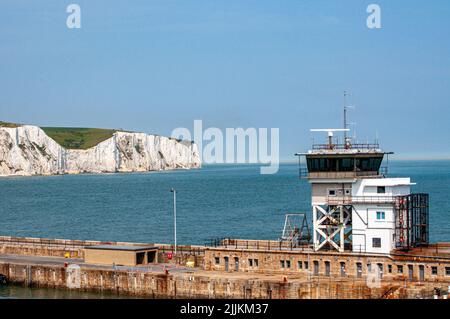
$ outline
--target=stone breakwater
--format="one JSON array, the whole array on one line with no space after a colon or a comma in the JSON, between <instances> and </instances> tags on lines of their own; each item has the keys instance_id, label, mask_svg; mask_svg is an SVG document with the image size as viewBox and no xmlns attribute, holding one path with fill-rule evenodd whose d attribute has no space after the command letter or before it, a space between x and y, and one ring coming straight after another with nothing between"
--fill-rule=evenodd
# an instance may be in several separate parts
<instances>
[{"instance_id":1,"label":"stone breakwater","mask_svg":"<svg viewBox=\"0 0 450 319\"><path fill-rule=\"evenodd\" d=\"M359 298L432 298L434 288L447 289L448 280L409 281L385 278L377 285L369 284L366 278L314 275L297 270L269 270L253 271L240 266L238 270L210 270L210 256L218 251L204 246L177 246L179 258L168 259L164 251L172 251L170 245L154 244L161 249L157 260L162 263L146 267L117 267L86 264L83 259L83 247L107 243L103 242L55 239L23 238L0 236L0 274L5 276L11 283L22 284L29 286L71 289L83 291L107 291L125 294L158 298L272 298L276 299ZM270 251L260 256L261 265L264 260L271 260L275 266L279 264ZM145 244L109 242L110 245L143 245ZM183 266L188 261L195 260L194 267L188 269ZM228 256L236 255L236 251L229 250ZM64 258L68 253L71 258ZM241 253L249 253L242 249Z\"/></svg>"},{"instance_id":2,"label":"stone breakwater","mask_svg":"<svg viewBox=\"0 0 450 319\"><path fill-rule=\"evenodd\" d=\"M40 127L27 125L16 127L0 127L0 176L20 176L66 174L91 173L137 172L180 169L200 168L201 164L198 147L195 143L188 141L182 141L162 136L118 131L114 133L112 137L86 150L66 149L53 140Z\"/></svg>"}]
</instances>

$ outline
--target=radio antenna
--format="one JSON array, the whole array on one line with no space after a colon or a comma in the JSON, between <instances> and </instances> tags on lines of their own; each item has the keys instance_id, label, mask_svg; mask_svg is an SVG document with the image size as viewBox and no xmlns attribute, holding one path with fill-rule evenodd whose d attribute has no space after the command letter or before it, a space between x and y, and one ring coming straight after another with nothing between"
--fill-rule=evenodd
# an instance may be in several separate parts
<instances>
[{"instance_id":1,"label":"radio antenna","mask_svg":"<svg viewBox=\"0 0 450 319\"><path fill-rule=\"evenodd\" d=\"M346 147L350 147L350 142L351 138L348 138L347 135L348 128L347 117L347 110L354 107L352 106L347 105L347 98L348 94L347 91L344 91L344 105L343 109L344 113L344 119L343 117L344 123L344 143Z\"/></svg>"}]
</instances>

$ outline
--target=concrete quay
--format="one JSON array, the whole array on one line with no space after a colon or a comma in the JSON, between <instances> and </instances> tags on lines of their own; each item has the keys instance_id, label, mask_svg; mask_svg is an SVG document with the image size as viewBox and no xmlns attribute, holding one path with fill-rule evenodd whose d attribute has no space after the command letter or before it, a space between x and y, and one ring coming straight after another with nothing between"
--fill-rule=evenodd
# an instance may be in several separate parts
<instances>
[{"instance_id":1,"label":"concrete quay","mask_svg":"<svg viewBox=\"0 0 450 319\"><path fill-rule=\"evenodd\" d=\"M154 298L262 298L284 299L331 298L431 298L434 288L447 289L448 281L430 282L412 282L390 278L377 281L367 277L362 278L316 275L306 271L280 270L273 265L279 265L278 252L269 251L263 252L249 252L244 249L227 249L203 247L198 246L190 251L185 247L184 251L179 249L179 257L169 260L166 253L160 251L159 263L132 267L88 264L84 261L82 245L77 246L75 242L65 241L65 246L59 240L51 241L46 244L38 239L22 239L19 244L13 240L4 240L0 239L0 273L6 276L10 282L30 286L69 289L76 289L82 291L108 291L116 293ZM244 265L248 256L261 259L261 267L264 267L264 258L275 259L270 269L256 271L243 267L237 269L214 269L211 265L217 256L223 258L226 254L231 259L234 255L242 257ZM186 261L195 260L194 267L186 267Z\"/></svg>"}]
</instances>

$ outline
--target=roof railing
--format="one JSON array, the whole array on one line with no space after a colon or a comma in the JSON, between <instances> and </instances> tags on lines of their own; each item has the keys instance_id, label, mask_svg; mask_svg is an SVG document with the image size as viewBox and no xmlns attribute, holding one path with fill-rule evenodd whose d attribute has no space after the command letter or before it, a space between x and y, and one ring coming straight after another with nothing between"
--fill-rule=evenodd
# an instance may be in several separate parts
<instances>
[{"instance_id":1,"label":"roof railing","mask_svg":"<svg viewBox=\"0 0 450 319\"><path fill-rule=\"evenodd\" d=\"M317 179L324 178L347 178L370 177L387 177L388 173L388 167L380 167L378 171L333 171L313 172L309 172L308 167L299 167L299 176L301 179L312 178L319 178Z\"/></svg>"},{"instance_id":2,"label":"roof railing","mask_svg":"<svg viewBox=\"0 0 450 319\"><path fill-rule=\"evenodd\" d=\"M354 144L313 144L312 146L312 150L343 150L360 149L364 149L375 150L379 149L379 144L377 143L356 143Z\"/></svg>"},{"instance_id":3,"label":"roof railing","mask_svg":"<svg viewBox=\"0 0 450 319\"><path fill-rule=\"evenodd\" d=\"M327 196L327 203L330 204L336 204L334 205L341 204L390 204L395 202L396 197L394 196L375 195L373 196Z\"/></svg>"}]
</instances>

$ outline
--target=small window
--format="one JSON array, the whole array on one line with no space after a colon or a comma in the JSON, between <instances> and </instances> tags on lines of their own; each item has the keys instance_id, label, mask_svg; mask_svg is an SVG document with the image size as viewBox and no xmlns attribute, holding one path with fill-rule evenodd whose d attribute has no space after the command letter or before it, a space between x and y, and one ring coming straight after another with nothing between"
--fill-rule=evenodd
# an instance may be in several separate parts
<instances>
[{"instance_id":1,"label":"small window","mask_svg":"<svg viewBox=\"0 0 450 319\"><path fill-rule=\"evenodd\" d=\"M220 264L220 257L215 257L215 264L218 265Z\"/></svg>"},{"instance_id":2,"label":"small window","mask_svg":"<svg viewBox=\"0 0 450 319\"><path fill-rule=\"evenodd\" d=\"M400 274L404 273L403 272L403 265L398 265L397 268L397 272Z\"/></svg>"},{"instance_id":3,"label":"small window","mask_svg":"<svg viewBox=\"0 0 450 319\"><path fill-rule=\"evenodd\" d=\"M248 259L249 265L249 267L253 267L253 259Z\"/></svg>"},{"instance_id":4,"label":"small window","mask_svg":"<svg viewBox=\"0 0 450 319\"><path fill-rule=\"evenodd\" d=\"M351 190L349 189L345 189L345 195L350 195L351 194Z\"/></svg>"},{"instance_id":5,"label":"small window","mask_svg":"<svg viewBox=\"0 0 450 319\"><path fill-rule=\"evenodd\" d=\"M309 265L308 261L305 261L304 264L304 269L307 269L305 270L309 269Z\"/></svg>"},{"instance_id":6,"label":"small window","mask_svg":"<svg viewBox=\"0 0 450 319\"><path fill-rule=\"evenodd\" d=\"M379 220L385 220L385 212L383 211L377 211L376 214L376 219Z\"/></svg>"},{"instance_id":7,"label":"small window","mask_svg":"<svg viewBox=\"0 0 450 319\"><path fill-rule=\"evenodd\" d=\"M140 252L136 254L136 264L144 264L145 256L145 252Z\"/></svg>"},{"instance_id":8,"label":"small window","mask_svg":"<svg viewBox=\"0 0 450 319\"><path fill-rule=\"evenodd\" d=\"M359 278L363 277L362 276L362 265L359 261L357 264L356 262L357 276Z\"/></svg>"},{"instance_id":9,"label":"small window","mask_svg":"<svg viewBox=\"0 0 450 319\"><path fill-rule=\"evenodd\" d=\"M450 276L450 267L445 267L445 270L446 276Z\"/></svg>"},{"instance_id":10,"label":"small window","mask_svg":"<svg viewBox=\"0 0 450 319\"><path fill-rule=\"evenodd\" d=\"M313 261L314 269L314 275L318 275L319 273L319 262L317 261Z\"/></svg>"},{"instance_id":11,"label":"small window","mask_svg":"<svg viewBox=\"0 0 450 319\"><path fill-rule=\"evenodd\" d=\"M298 261L297 266L300 271L303 267L301 266L303 266L303 262L302 261Z\"/></svg>"},{"instance_id":12,"label":"small window","mask_svg":"<svg viewBox=\"0 0 450 319\"><path fill-rule=\"evenodd\" d=\"M392 273L392 265L388 265L388 273Z\"/></svg>"},{"instance_id":13,"label":"small window","mask_svg":"<svg viewBox=\"0 0 450 319\"><path fill-rule=\"evenodd\" d=\"M281 268L285 268L285 261L284 260L280 260L280 266Z\"/></svg>"},{"instance_id":14,"label":"small window","mask_svg":"<svg viewBox=\"0 0 450 319\"><path fill-rule=\"evenodd\" d=\"M254 259L254 266L257 267L259 266L259 260L258 259Z\"/></svg>"},{"instance_id":15,"label":"small window","mask_svg":"<svg viewBox=\"0 0 450 319\"><path fill-rule=\"evenodd\" d=\"M330 276L331 270L330 263L329 261L325 261L325 276Z\"/></svg>"},{"instance_id":16,"label":"small window","mask_svg":"<svg viewBox=\"0 0 450 319\"><path fill-rule=\"evenodd\" d=\"M286 268L290 268L291 266L291 264L290 260L286 260Z\"/></svg>"},{"instance_id":17,"label":"small window","mask_svg":"<svg viewBox=\"0 0 450 319\"><path fill-rule=\"evenodd\" d=\"M385 186L378 186L377 189L377 193L379 194L383 194L387 191L386 190Z\"/></svg>"},{"instance_id":18,"label":"small window","mask_svg":"<svg viewBox=\"0 0 450 319\"><path fill-rule=\"evenodd\" d=\"M371 263L368 263L367 266L367 270L369 273L373 270L372 269L371 265L372 267Z\"/></svg>"},{"instance_id":19,"label":"small window","mask_svg":"<svg viewBox=\"0 0 450 319\"><path fill-rule=\"evenodd\" d=\"M331 188L328 192L329 196L336 196L336 190L332 189Z\"/></svg>"},{"instance_id":20,"label":"small window","mask_svg":"<svg viewBox=\"0 0 450 319\"><path fill-rule=\"evenodd\" d=\"M379 263L377 264L378 274L378 278L381 279L382 279L383 273L383 264Z\"/></svg>"},{"instance_id":21,"label":"small window","mask_svg":"<svg viewBox=\"0 0 450 319\"><path fill-rule=\"evenodd\" d=\"M373 248L380 248L381 246L381 238L372 238L372 244Z\"/></svg>"},{"instance_id":22,"label":"small window","mask_svg":"<svg viewBox=\"0 0 450 319\"><path fill-rule=\"evenodd\" d=\"M345 262L340 262L340 273L342 277L346 276Z\"/></svg>"},{"instance_id":23,"label":"small window","mask_svg":"<svg viewBox=\"0 0 450 319\"><path fill-rule=\"evenodd\" d=\"M438 273L438 268L436 266L432 266L431 269L431 274L433 275L437 275Z\"/></svg>"}]
</instances>

